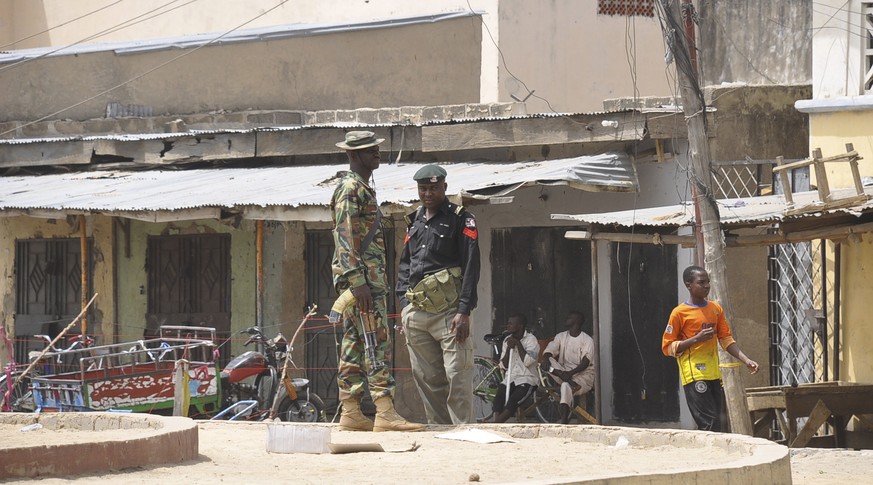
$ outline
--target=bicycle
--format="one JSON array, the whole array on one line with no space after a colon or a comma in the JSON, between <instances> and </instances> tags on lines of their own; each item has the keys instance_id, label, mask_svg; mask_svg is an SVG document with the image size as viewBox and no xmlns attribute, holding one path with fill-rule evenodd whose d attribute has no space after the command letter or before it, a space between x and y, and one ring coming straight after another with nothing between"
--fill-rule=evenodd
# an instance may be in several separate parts
<instances>
[{"instance_id":1,"label":"bicycle","mask_svg":"<svg viewBox=\"0 0 873 485\"><path fill-rule=\"evenodd\" d=\"M493 357L474 356L473 391L473 397L474 417L478 423L487 422L493 418L493 404L499 384L503 382L505 377L503 371L499 365L500 348L503 340L508 334L487 334L484 338L491 348ZM533 396L520 407L516 418L520 421L532 412L541 423L557 423L560 419L560 400L549 390L556 386L550 375L541 372L537 366L540 381Z\"/></svg>"}]
</instances>

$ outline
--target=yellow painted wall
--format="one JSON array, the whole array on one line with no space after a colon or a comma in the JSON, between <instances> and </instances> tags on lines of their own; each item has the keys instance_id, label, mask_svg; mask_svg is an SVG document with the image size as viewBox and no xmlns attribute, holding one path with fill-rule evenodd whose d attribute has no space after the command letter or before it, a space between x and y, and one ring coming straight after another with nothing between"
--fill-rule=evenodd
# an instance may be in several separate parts
<instances>
[{"instance_id":1,"label":"yellow painted wall","mask_svg":"<svg viewBox=\"0 0 873 485\"><path fill-rule=\"evenodd\" d=\"M873 326L870 322L869 302L873 301L873 287L870 283L873 279L873 235L865 234L859 238L853 238L843 244L842 253L842 284L841 341L840 380L858 382L873 383L873 353L869 350L873 340Z\"/></svg>"},{"instance_id":2,"label":"yellow painted wall","mask_svg":"<svg viewBox=\"0 0 873 485\"><path fill-rule=\"evenodd\" d=\"M78 218L44 219L24 217L6 217L0 219L0 270L3 277L0 281L0 320L10 336L14 335L14 321L16 288L15 275L15 241L28 239L80 238ZM114 254L113 249L112 221L109 217L89 216L86 220L86 234L93 242L93 279L89 282L92 294L97 292L98 296L92 306L92 318L87 321L87 332L103 336L97 343L106 343L111 340L113 332L115 301L112 289L114 280L113 267ZM0 364L4 365L9 359L5 346L0 346ZM81 330L81 326L77 326L76 330Z\"/></svg>"},{"instance_id":3,"label":"yellow painted wall","mask_svg":"<svg viewBox=\"0 0 873 485\"><path fill-rule=\"evenodd\" d=\"M820 147L823 157L828 157L842 154L846 152L846 143L852 143L863 159L859 163L860 172L861 176L873 177L873 110L854 111L819 113L810 114L810 151ZM848 163L831 163L826 165L830 188L853 187L850 169ZM811 178L815 180L814 173L811 169Z\"/></svg>"},{"instance_id":4,"label":"yellow painted wall","mask_svg":"<svg viewBox=\"0 0 873 485\"><path fill-rule=\"evenodd\" d=\"M841 334L840 380L873 383L873 353L869 352L873 340L873 327L869 320L869 302L873 300L873 248L873 236L865 234L860 237L852 237L842 241L841 266L842 275L841 282ZM810 114L810 149L821 148L824 158L845 153L847 143L852 143L863 159L859 163L860 177L873 176L873 110L818 113ZM841 187L852 187L851 173L848 164L842 163L827 164L828 181L832 190ZM832 268L833 252L829 244L828 267ZM833 305L829 305L828 319L833 322ZM833 282L833 270L828 274L828 281Z\"/></svg>"}]
</instances>

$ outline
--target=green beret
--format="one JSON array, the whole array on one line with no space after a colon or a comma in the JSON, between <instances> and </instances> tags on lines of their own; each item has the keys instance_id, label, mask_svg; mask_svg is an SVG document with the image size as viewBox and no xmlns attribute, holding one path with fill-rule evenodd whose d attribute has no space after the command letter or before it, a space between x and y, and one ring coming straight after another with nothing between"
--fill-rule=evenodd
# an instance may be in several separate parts
<instances>
[{"instance_id":1,"label":"green beret","mask_svg":"<svg viewBox=\"0 0 873 485\"><path fill-rule=\"evenodd\" d=\"M439 166L431 164L423 167L416 172L413 177L416 182L423 183L435 183L444 180L447 174L446 170Z\"/></svg>"}]
</instances>

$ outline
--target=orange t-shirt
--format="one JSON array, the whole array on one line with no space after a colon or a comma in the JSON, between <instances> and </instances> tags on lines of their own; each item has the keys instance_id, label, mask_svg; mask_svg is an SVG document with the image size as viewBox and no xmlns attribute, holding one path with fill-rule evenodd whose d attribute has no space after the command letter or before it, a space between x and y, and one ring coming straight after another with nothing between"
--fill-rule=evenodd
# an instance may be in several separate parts
<instances>
[{"instance_id":1,"label":"orange t-shirt","mask_svg":"<svg viewBox=\"0 0 873 485\"><path fill-rule=\"evenodd\" d=\"M708 301L705 306L700 307L686 303L679 304L671 313L669 321L662 338L662 351L664 355L676 357L680 370L681 381L683 386L698 380L715 380L721 378L718 356L717 341L725 349L735 342L721 306L713 301ZM676 346L679 341L686 340L694 336L704 328L716 327L716 338L693 345L681 353L674 355Z\"/></svg>"}]
</instances>

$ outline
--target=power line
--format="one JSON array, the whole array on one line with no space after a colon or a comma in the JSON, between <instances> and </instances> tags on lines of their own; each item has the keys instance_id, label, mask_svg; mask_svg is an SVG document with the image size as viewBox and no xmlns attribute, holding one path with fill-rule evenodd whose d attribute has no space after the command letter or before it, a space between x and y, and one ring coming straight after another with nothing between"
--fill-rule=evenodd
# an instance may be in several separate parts
<instances>
[{"instance_id":1,"label":"power line","mask_svg":"<svg viewBox=\"0 0 873 485\"><path fill-rule=\"evenodd\" d=\"M26 58L7 66L0 67L0 72L17 67L28 62L49 56L53 54L69 48L117 31L151 19L190 4L198 0L189 0L184 4L165 11L144 19L133 22L133 21L159 10L181 0L173 0L156 8L108 28L68 45L62 46L44 53L30 58Z\"/></svg>"},{"instance_id":2,"label":"power line","mask_svg":"<svg viewBox=\"0 0 873 485\"><path fill-rule=\"evenodd\" d=\"M83 100L47 115L12 129L0 133L0 137L10 133L53 117L100 97L144 77L149 74L161 68L214 43L226 36L282 6L290 0L281 0L278 4L268 9L254 17L221 34L205 43L166 61L134 77Z\"/></svg>"},{"instance_id":3,"label":"power line","mask_svg":"<svg viewBox=\"0 0 873 485\"><path fill-rule=\"evenodd\" d=\"M99 12L124 1L125 0L117 0L112 3L99 8L54 26L32 34L4 45L0 45L0 50L10 46L49 32L57 28L64 26L93 14Z\"/></svg>"},{"instance_id":4,"label":"power line","mask_svg":"<svg viewBox=\"0 0 873 485\"><path fill-rule=\"evenodd\" d=\"M730 44L737 53L746 60L749 66L756 72L772 84L780 84L776 81L768 76L755 65L746 53L740 50L727 31L723 23L719 20L717 16L713 16L713 18Z\"/></svg>"}]
</instances>

